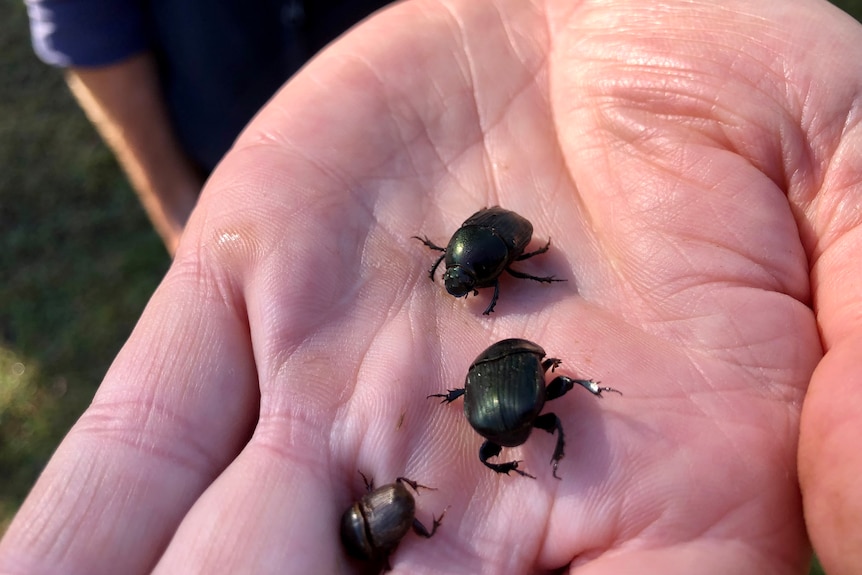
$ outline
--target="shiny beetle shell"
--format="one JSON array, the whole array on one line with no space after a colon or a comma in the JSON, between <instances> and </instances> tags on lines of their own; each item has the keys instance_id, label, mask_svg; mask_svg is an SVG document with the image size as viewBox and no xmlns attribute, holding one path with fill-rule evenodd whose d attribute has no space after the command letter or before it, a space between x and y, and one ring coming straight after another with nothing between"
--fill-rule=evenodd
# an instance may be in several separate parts
<instances>
[{"instance_id":1,"label":"shiny beetle shell","mask_svg":"<svg viewBox=\"0 0 862 575\"><path fill-rule=\"evenodd\" d=\"M501 446L511 447L523 444L531 434L533 423L544 407L545 401L545 379L541 361L546 354L540 346L526 340L511 339L502 341L490 347L479 356L470 367L466 379L464 409L466 418L477 432L484 437Z\"/></svg>"},{"instance_id":2,"label":"shiny beetle shell","mask_svg":"<svg viewBox=\"0 0 862 575\"><path fill-rule=\"evenodd\" d=\"M619 392L609 387L600 387L596 381L557 376L546 386L544 373L555 368L562 362L555 358L544 359L546 354L543 348L533 342L522 339L507 339L495 343L479 355L469 367L464 388L453 389L444 394L434 394L427 397L441 397L443 403L449 403L464 395L464 413L471 426L486 439L479 449L480 462L495 472L508 474L512 471L526 477L534 477L519 469L519 461L493 463L488 460L500 454L502 447L513 447L525 443L535 427L558 436L551 462L556 479L558 463L564 456L565 439L560 419L553 413L541 413L546 402L560 397L578 384L600 398L603 391Z\"/></svg>"},{"instance_id":3,"label":"shiny beetle shell","mask_svg":"<svg viewBox=\"0 0 862 575\"><path fill-rule=\"evenodd\" d=\"M447 291L453 296L463 297L476 288L488 287L493 285L509 264L522 254L532 237L533 226L527 219L514 212L496 206L478 212L468 218L453 235L446 248L444 261L446 269L443 276Z\"/></svg>"},{"instance_id":4,"label":"shiny beetle shell","mask_svg":"<svg viewBox=\"0 0 862 575\"><path fill-rule=\"evenodd\" d=\"M413 236L432 250L443 252L431 267L429 274L432 281L441 262L445 261L444 283L448 293L456 297L466 297L470 292L477 293L478 288L493 287L494 291L491 301L483 313L487 315L493 311L499 295L499 277L504 271L515 277L548 283L563 280L547 277L534 276L514 270L510 266L513 262L524 260L547 251L551 240L543 247L525 254L524 251L532 238L533 226L527 219L512 211L496 206L480 210L468 218L452 236L446 248L438 246L425 237Z\"/></svg>"},{"instance_id":5,"label":"shiny beetle shell","mask_svg":"<svg viewBox=\"0 0 862 575\"><path fill-rule=\"evenodd\" d=\"M380 557L394 549L412 527L415 516L415 501L413 496L400 481L373 490L356 502L343 514L341 522L341 540L349 555L358 559L369 560Z\"/></svg>"},{"instance_id":6,"label":"shiny beetle shell","mask_svg":"<svg viewBox=\"0 0 862 575\"><path fill-rule=\"evenodd\" d=\"M430 532L415 516L416 507L414 496L405 486L409 486L418 493L418 489L433 489L401 476L393 483L374 489L373 484L360 472L365 482L367 492L361 499L350 506L342 515L340 527L340 539L349 556L366 561L383 561L384 571L389 569L388 557L411 528L417 535L427 538L432 537L441 523L445 512L438 518L432 516L433 524Z\"/></svg>"}]
</instances>

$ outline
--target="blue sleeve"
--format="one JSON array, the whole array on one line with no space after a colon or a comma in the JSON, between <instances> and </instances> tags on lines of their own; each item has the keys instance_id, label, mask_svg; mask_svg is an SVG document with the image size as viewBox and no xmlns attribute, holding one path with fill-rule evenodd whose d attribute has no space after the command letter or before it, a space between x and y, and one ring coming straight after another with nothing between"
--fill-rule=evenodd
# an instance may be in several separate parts
<instances>
[{"instance_id":1,"label":"blue sleeve","mask_svg":"<svg viewBox=\"0 0 862 575\"><path fill-rule=\"evenodd\" d=\"M65 67L73 66L86 67L106 65L114 63L141 52L148 48L148 41L141 2L137 0L25 0L29 17L33 48L39 58L48 64Z\"/></svg>"}]
</instances>

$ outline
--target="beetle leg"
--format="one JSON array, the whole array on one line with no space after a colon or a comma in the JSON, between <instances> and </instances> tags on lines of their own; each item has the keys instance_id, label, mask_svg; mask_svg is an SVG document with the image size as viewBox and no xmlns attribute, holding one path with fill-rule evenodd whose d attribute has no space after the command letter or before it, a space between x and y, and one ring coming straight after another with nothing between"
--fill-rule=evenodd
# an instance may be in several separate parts
<instances>
[{"instance_id":1,"label":"beetle leg","mask_svg":"<svg viewBox=\"0 0 862 575\"><path fill-rule=\"evenodd\" d=\"M445 252L445 248L439 246L430 241L426 236L422 237L416 236L412 236L412 238L421 241L424 245L433 250L437 251L444 252L444 254L438 258L430 269L429 276L433 282L434 276L439 265L445 256Z\"/></svg>"},{"instance_id":2,"label":"beetle leg","mask_svg":"<svg viewBox=\"0 0 862 575\"><path fill-rule=\"evenodd\" d=\"M574 379L563 376L558 376L547 385L546 390L546 400L550 400L559 397L571 389L576 384L580 385L598 397L602 397L601 392L614 392L622 395L622 392L613 388L604 386L599 386L600 382L593 380Z\"/></svg>"},{"instance_id":3,"label":"beetle leg","mask_svg":"<svg viewBox=\"0 0 862 575\"><path fill-rule=\"evenodd\" d=\"M483 315L489 315L493 311L497 301L499 294L499 281L495 279L494 284L494 292L490 303L483 313Z\"/></svg>"},{"instance_id":4,"label":"beetle leg","mask_svg":"<svg viewBox=\"0 0 862 575\"><path fill-rule=\"evenodd\" d=\"M575 383L586 382L586 380L574 380L571 378L564 376L558 376L549 383L545 389L545 400L548 401L561 397L573 388Z\"/></svg>"},{"instance_id":5,"label":"beetle leg","mask_svg":"<svg viewBox=\"0 0 862 575\"><path fill-rule=\"evenodd\" d=\"M436 488L431 487L419 484L415 481L409 479L405 477L398 477L395 482L403 482L409 485L415 491L418 493L419 488L430 490L436 490Z\"/></svg>"},{"instance_id":6,"label":"beetle leg","mask_svg":"<svg viewBox=\"0 0 862 575\"><path fill-rule=\"evenodd\" d=\"M565 442L563 430L559 417L553 413L547 413L539 416L533 421L533 427L544 430L552 434L557 431L557 442L552 456L551 463L553 467L553 476L558 479L561 479L557 474L558 463L564 456L564 450Z\"/></svg>"},{"instance_id":7,"label":"beetle leg","mask_svg":"<svg viewBox=\"0 0 862 575\"><path fill-rule=\"evenodd\" d=\"M465 390L464 388L449 390L447 394L433 394L426 396L426 399L433 397L440 397L444 398L440 403L450 403L458 398L464 394Z\"/></svg>"},{"instance_id":8,"label":"beetle leg","mask_svg":"<svg viewBox=\"0 0 862 575\"><path fill-rule=\"evenodd\" d=\"M518 469L519 460L507 462L500 464L491 463L487 461L489 458L498 456L501 451L502 447L486 439L480 448L479 455L481 462L487 467L498 473L504 473L508 475L511 470L523 476L535 479L536 477Z\"/></svg>"},{"instance_id":9,"label":"beetle leg","mask_svg":"<svg viewBox=\"0 0 862 575\"><path fill-rule=\"evenodd\" d=\"M432 281L434 281L434 277L437 269L444 258L445 254L439 257L432 266L429 271L429 276Z\"/></svg>"},{"instance_id":10,"label":"beetle leg","mask_svg":"<svg viewBox=\"0 0 862 575\"><path fill-rule=\"evenodd\" d=\"M371 492L374 488L373 484L374 482L373 477L370 479L365 476L359 469L358 471L359 473L362 477L366 487L367 491Z\"/></svg>"},{"instance_id":11,"label":"beetle leg","mask_svg":"<svg viewBox=\"0 0 862 575\"><path fill-rule=\"evenodd\" d=\"M439 246L430 241L426 236L421 237L417 236L412 236L412 238L420 241L430 249L438 251L445 252L445 248Z\"/></svg>"},{"instance_id":12,"label":"beetle leg","mask_svg":"<svg viewBox=\"0 0 862 575\"><path fill-rule=\"evenodd\" d=\"M562 360L555 358L549 358L542 362L543 371L547 371L549 368L553 372L562 362Z\"/></svg>"},{"instance_id":13,"label":"beetle leg","mask_svg":"<svg viewBox=\"0 0 862 575\"><path fill-rule=\"evenodd\" d=\"M529 279L540 282L545 283L560 282L564 282L568 280L564 279L559 279L554 276L541 277L539 276L533 276L513 269L509 267L506 267L505 270L511 275L517 278L524 279Z\"/></svg>"},{"instance_id":14,"label":"beetle leg","mask_svg":"<svg viewBox=\"0 0 862 575\"><path fill-rule=\"evenodd\" d=\"M550 237L545 246L534 251L529 253L523 254L514 259L516 261L521 261L546 252L548 251L551 242Z\"/></svg>"},{"instance_id":15,"label":"beetle leg","mask_svg":"<svg viewBox=\"0 0 862 575\"><path fill-rule=\"evenodd\" d=\"M412 528L416 534L426 538L430 538L434 535L441 524L442 520L445 515L445 509L439 518L432 516L433 524L430 533L427 529L418 519L414 519Z\"/></svg>"}]
</instances>

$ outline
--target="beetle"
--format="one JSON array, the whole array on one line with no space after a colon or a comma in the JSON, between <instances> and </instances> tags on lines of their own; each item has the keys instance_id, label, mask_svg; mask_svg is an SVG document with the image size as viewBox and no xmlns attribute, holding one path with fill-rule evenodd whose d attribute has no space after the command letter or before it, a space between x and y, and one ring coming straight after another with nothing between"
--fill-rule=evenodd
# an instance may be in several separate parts
<instances>
[{"instance_id":1,"label":"beetle","mask_svg":"<svg viewBox=\"0 0 862 575\"><path fill-rule=\"evenodd\" d=\"M388 559L389 555L411 528L419 535L429 539L434 535L441 523L445 512L438 518L432 515L433 525L430 531L415 517L415 499L405 485L409 486L417 493L420 488L432 490L433 488L425 486L404 477L398 477L394 483L385 485L375 489L372 482L360 471L366 487L367 493L359 500L353 503L342 515L340 527L340 536L342 544L349 555L355 558L368 561L376 561L383 560L385 564L384 570L389 570Z\"/></svg>"},{"instance_id":2,"label":"beetle","mask_svg":"<svg viewBox=\"0 0 862 575\"><path fill-rule=\"evenodd\" d=\"M483 464L498 473L516 472L523 476L536 478L518 468L519 461L493 463L488 460L499 455L503 446L512 447L525 443L534 427L557 435L557 441L551 460L554 478L561 479L557 474L558 463L564 456L565 440L560 418L552 412L541 414L545 402L561 397L578 384L599 398L603 392L622 393L610 387L601 387L597 381L558 376L546 385L545 374L549 368L552 372L563 362L556 358L545 359L546 353L542 347L526 339L506 339L493 344L480 354L469 367L464 388L448 390L446 394L432 394L427 397L442 397L441 403L450 403L463 395L465 415L471 426L486 440L479 449L479 458Z\"/></svg>"},{"instance_id":3,"label":"beetle","mask_svg":"<svg viewBox=\"0 0 862 575\"><path fill-rule=\"evenodd\" d=\"M478 294L477 288L494 287L493 297L482 315L488 315L494 310L499 294L499 277L505 271L517 278L547 283L564 281L553 276L545 277L533 276L513 269L509 266L516 261L521 261L546 252L550 245L550 239L543 247L531 252L523 253L532 238L533 226L527 219L512 211L494 206L480 210L469 217L453 235L446 248L436 245L426 237L412 236L433 250L443 252L430 268L429 275L433 282L437 268L445 258L445 270L443 278L447 292L456 297L466 297L472 291L474 295Z\"/></svg>"}]
</instances>

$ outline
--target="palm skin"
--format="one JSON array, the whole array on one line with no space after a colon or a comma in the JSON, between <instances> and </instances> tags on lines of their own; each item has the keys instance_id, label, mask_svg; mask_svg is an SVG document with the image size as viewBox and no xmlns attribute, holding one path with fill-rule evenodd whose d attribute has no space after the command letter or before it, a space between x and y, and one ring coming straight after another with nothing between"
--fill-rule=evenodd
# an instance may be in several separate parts
<instances>
[{"instance_id":1,"label":"palm skin","mask_svg":"<svg viewBox=\"0 0 862 575\"><path fill-rule=\"evenodd\" d=\"M859 130L854 130L861 70L837 64L862 37L855 22L823 3L708 3L436 2L415 0L383 12L332 46L283 89L251 124L205 188L170 270L88 410L63 443L0 544L0 573L93 573L336 573L362 569L345 558L338 543L338 517L364 491L358 469L382 485L402 475L437 489L417 496L418 518L426 524L447 508L443 524L431 541L408 535L390 560L396 573L540 573L563 569L579 573L805 573L809 553L796 472L802 401L811 384L802 425L800 469L810 533L830 574L851 573L862 563L847 544L859 531L836 532L836 513L858 518L859 494L821 495L851 475L853 463L829 426L853 425L853 402L836 397L829 384L859 374L859 359L845 350L859 330L845 312L859 300L858 232ZM468 365L489 343L524 336L564 361L557 373L600 381L625 393L598 400L578 388L547 406L561 417L568 445L555 480L549 462L554 440L542 432L501 454L538 478L496 475L478 462L481 439L466 423L459 403L443 406L425 396L462 386ZM526 216L536 228L531 250L553 239L549 254L523 263L521 271L569 279L550 286L504 277L495 314L481 315L491 293L456 300L426 277L434 256L410 237L422 233L443 245L466 216L495 203Z\"/></svg>"}]
</instances>

